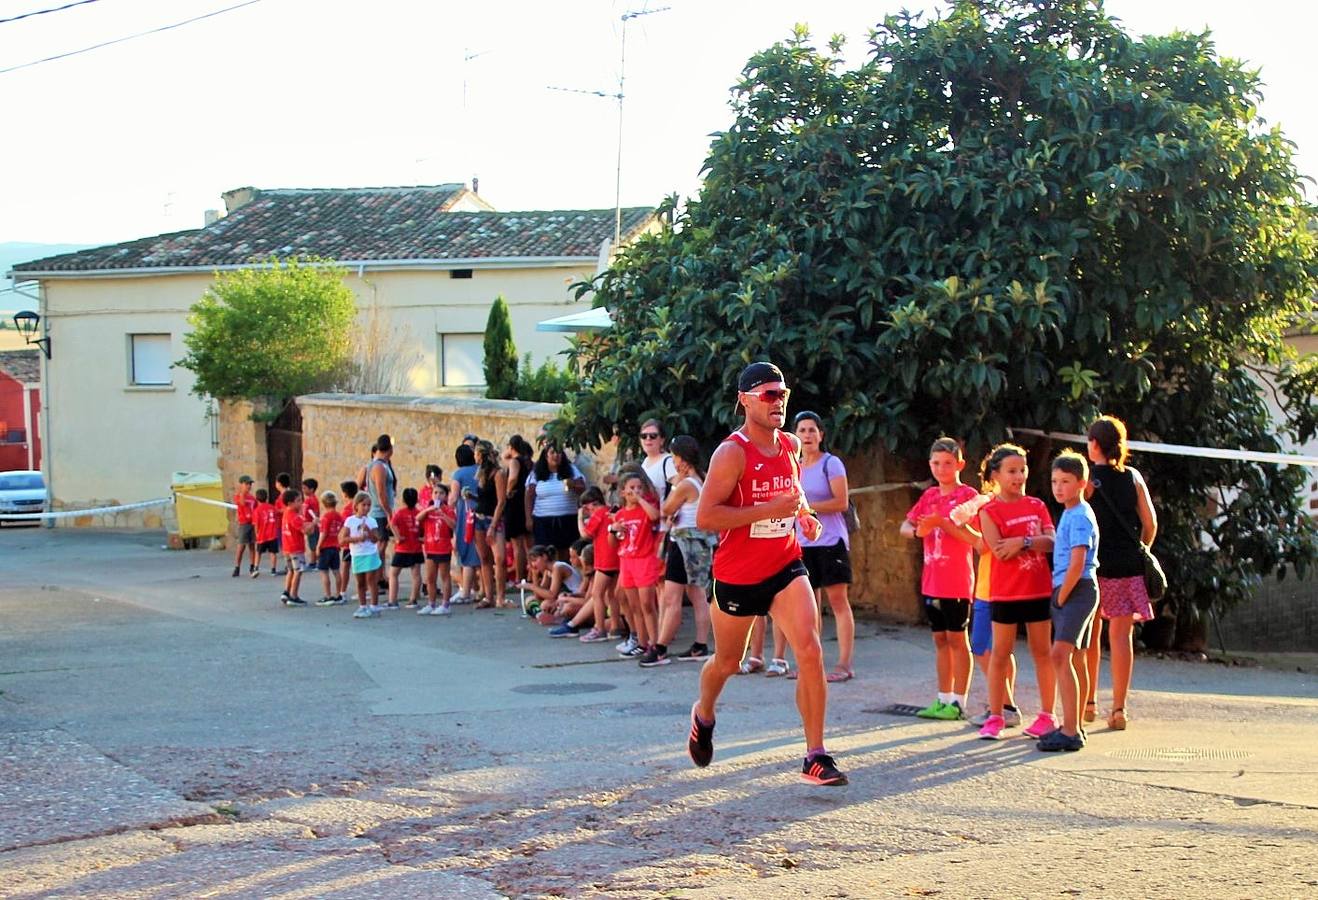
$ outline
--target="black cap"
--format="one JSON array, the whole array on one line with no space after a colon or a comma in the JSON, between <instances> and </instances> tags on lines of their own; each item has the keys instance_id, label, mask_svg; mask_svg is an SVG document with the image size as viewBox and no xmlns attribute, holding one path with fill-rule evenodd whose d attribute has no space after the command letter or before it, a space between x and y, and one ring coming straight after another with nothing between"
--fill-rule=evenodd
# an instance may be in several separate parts
<instances>
[{"instance_id":1,"label":"black cap","mask_svg":"<svg viewBox=\"0 0 1318 900\"><path fill-rule=\"evenodd\" d=\"M775 382L786 382L782 372L775 364L761 361L752 363L744 368L738 377L738 390L743 392L750 391L763 384Z\"/></svg>"}]
</instances>

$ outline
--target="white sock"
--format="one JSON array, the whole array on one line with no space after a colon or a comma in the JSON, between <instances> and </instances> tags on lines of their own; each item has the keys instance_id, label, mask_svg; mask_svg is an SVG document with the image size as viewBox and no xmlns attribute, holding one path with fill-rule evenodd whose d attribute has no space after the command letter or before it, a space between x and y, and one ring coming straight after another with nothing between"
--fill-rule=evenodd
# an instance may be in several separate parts
<instances>
[{"instance_id":1,"label":"white sock","mask_svg":"<svg viewBox=\"0 0 1318 900\"><path fill-rule=\"evenodd\" d=\"M955 697L955 695L949 692L939 692L937 696L939 701L945 704L950 704Z\"/></svg>"},{"instance_id":2,"label":"white sock","mask_svg":"<svg viewBox=\"0 0 1318 900\"><path fill-rule=\"evenodd\" d=\"M963 710L967 708L968 702L968 692L956 696L955 702L958 702L960 706Z\"/></svg>"}]
</instances>

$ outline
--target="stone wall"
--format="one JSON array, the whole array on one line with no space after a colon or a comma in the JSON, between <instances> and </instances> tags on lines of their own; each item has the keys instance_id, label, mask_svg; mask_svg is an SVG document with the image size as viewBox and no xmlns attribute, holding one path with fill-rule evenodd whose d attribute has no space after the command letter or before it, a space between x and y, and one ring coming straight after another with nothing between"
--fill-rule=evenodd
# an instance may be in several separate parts
<instances>
[{"instance_id":1,"label":"stone wall","mask_svg":"<svg viewBox=\"0 0 1318 900\"><path fill-rule=\"evenodd\" d=\"M328 394L316 394L297 398L303 421L303 476L317 478L324 489L335 489L342 480L354 479L370 458L369 448L382 432L391 435L395 449L392 461L401 489L408 486L420 488L424 483L424 467L431 462L442 467L447 481L455 466L454 453L466 433L474 433L501 448L511 434L520 434L534 445L541 426L558 415L558 404L466 398Z\"/></svg>"},{"instance_id":2,"label":"stone wall","mask_svg":"<svg viewBox=\"0 0 1318 900\"><path fill-rule=\"evenodd\" d=\"M862 528L850 537L853 572L853 584L849 594L853 608L865 610L886 620L917 624L923 616L919 592L922 553L918 542L902 538L898 532L906 514L919 495L919 489L899 484L909 483L913 475L927 478L927 469L922 473L912 473L906 465L883 450L842 458L846 462L849 487L853 490L875 485L879 490L862 492L853 497Z\"/></svg>"},{"instance_id":3,"label":"stone wall","mask_svg":"<svg viewBox=\"0 0 1318 900\"><path fill-rule=\"evenodd\" d=\"M369 457L369 447L380 433L390 433L396 448L393 462L401 487L422 485L425 464L441 465L447 478L455 467L454 451L469 431L500 446L511 434L519 433L534 444L539 428L558 414L559 405L469 398L318 394L297 398L302 417L303 475L317 478L324 489L337 489L338 482L355 477ZM921 557L917 542L902 539L898 532L903 517L918 496L918 489L902 485L914 477L927 478L927 471L914 472L882 450L845 459L851 488L879 485L883 490L861 493L854 498L863 528L851 537L854 582L850 595L854 607L889 620L914 623L922 617L918 591ZM234 490L238 476L245 473L263 485L267 476L265 426L251 420L252 404L228 403L221 405L220 440L220 468L227 498ZM612 446L600 452L580 455L576 459L590 481L597 481L614 459Z\"/></svg>"},{"instance_id":4,"label":"stone wall","mask_svg":"<svg viewBox=\"0 0 1318 900\"><path fill-rule=\"evenodd\" d=\"M1252 598L1234 607L1222 617L1217 631L1210 627L1207 637L1209 644L1216 649L1221 641L1229 650L1263 652L1318 652L1318 605L1314 602L1318 592L1313 574L1303 579L1297 578L1292 571L1283 582L1271 577L1264 580Z\"/></svg>"}]
</instances>

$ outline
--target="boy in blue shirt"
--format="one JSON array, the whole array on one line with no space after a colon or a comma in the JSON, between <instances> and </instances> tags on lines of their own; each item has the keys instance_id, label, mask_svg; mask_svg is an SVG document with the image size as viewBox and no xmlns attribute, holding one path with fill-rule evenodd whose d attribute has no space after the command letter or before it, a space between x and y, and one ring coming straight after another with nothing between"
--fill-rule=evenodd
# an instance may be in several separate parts
<instances>
[{"instance_id":1,"label":"boy in blue shirt","mask_svg":"<svg viewBox=\"0 0 1318 900\"><path fill-rule=\"evenodd\" d=\"M1079 751L1086 741L1079 727L1080 700L1088 691L1088 672L1085 659L1098 602L1096 562L1099 533L1094 513L1083 497L1089 475L1086 459L1073 451L1065 450L1052 462L1051 483L1054 498L1065 507L1056 529L1053 548L1053 588L1051 611L1054 635L1050 654L1063 712L1062 727L1042 736L1036 745L1040 751Z\"/></svg>"}]
</instances>

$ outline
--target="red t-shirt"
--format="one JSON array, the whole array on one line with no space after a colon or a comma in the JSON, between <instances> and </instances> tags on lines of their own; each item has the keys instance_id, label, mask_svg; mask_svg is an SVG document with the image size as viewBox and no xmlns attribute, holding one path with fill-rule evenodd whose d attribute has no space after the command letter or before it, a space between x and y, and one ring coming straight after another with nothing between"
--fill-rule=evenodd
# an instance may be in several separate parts
<instances>
[{"instance_id":1,"label":"red t-shirt","mask_svg":"<svg viewBox=\"0 0 1318 900\"><path fill-rule=\"evenodd\" d=\"M253 494L249 492L244 493L240 492L235 493L233 501L237 507L236 512L236 520L237 524L251 524L253 521L253 512L256 507L257 502Z\"/></svg>"},{"instance_id":2,"label":"red t-shirt","mask_svg":"<svg viewBox=\"0 0 1318 900\"><path fill-rule=\"evenodd\" d=\"M304 494L304 510L306 510L310 519L314 520L319 518L321 511L318 499L312 494Z\"/></svg>"},{"instance_id":3,"label":"red t-shirt","mask_svg":"<svg viewBox=\"0 0 1318 900\"><path fill-rule=\"evenodd\" d=\"M276 540L278 530L278 517L272 504L257 501L253 510L252 517L256 532L256 538L258 542L267 542Z\"/></svg>"},{"instance_id":4,"label":"red t-shirt","mask_svg":"<svg viewBox=\"0 0 1318 900\"><path fill-rule=\"evenodd\" d=\"M606 507L600 505L586 522L585 529L592 542L594 557L593 565L598 570L616 572L619 567L619 556L617 548L613 547L609 540L608 529L614 518Z\"/></svg>"},{"instance_id":5,"label":"red t-shirt","mask_svg":"<svg viewBox=\"0 0 1318 900\"><path fill-rule=\"evenodd\" d=\"M320 536L319 547L322 549L339 548L339 535L345 520L343 516L336 508L325 511L320 519Z\"/></svg>"},{"instance_id":6,"label":"red t-shirt","mask_svg":"<svg viewBox=\"0 0 1318 900\"><path fill-rule=\"evenodd\" d=\"M1051 597L1052 583L1049 555L1032 548L1006 561L990 556L990 600L995 601L1008 601ZM1051 519L1043 502L1036 498L1027 496L1007 503L996 497L981 510L981 517L988 516L996 525L1001 537L1041 536L1051 525Z\"/></svg>"},{"instance_id":7,"label":"red t-shirt","mask_svg":"<svg viewBox=\"0 0 1318 900\"><path fill-rule=\"evenodd\" d=\"M657 555L657 533L655 529L656 521L652 520L641 506L621 508L613 517L614 524L626 528L625 534L618 539L617 555L620 559L653 557ZM601 567L599 561L595 560L596 567Z\"/></svg>"},{"instance_id":8,"label":"red t-shirt","mask_svg":"<svg viewBox=\"0 0 1318 900\"><path fill-rule=\"evenodd\" d=\"M275 512L281 516L285 509L285 504L283 498L283 490L277 490L276 494L276 498L273 505Z\"/></svg>"},{"instance_id":9,"label":"red t-shirt","mask_svg":"<svg viewBox=\"0 0 1318 900\"><path fill-rule=\"evenodd\" d=\"M802 556L794 516L781 519L765 519L721 533L719 543L713 555L713 575L716 580L731 584L749 585L758 583L778 573ZM725 440L741 447L745 457L744 472L725 504L736 507L752 506L792 490L799 482L799 464L790 438L781 431L776 432L779 452L767 457L739 430Z\"/></svg>"},{"instance_id":10,"label":"red t-shirt","mask_svg":"<svg viewBox=\"0 0 1318 900\"><path fill-rule=\"evenodd\" d=\"M422 553L422 545L419 524L417 520L417 509L405 507L399 508L393 515L391 523L396 541L395 552L404 553Z\"/></svg>"},{"instance_id":11,"label":"red t-shirt","mask_svg":"<svg viewBox=\"0 0 1318 900\"><path fill-rule=\"evenodd\" d=\"M433 555L451 554L453 550L453 529L455 522L455 510L445 505L430 507L431 511L422 522L424 532L423 549L425 553Z\"/></svg>"},{"instance_id":12,"label":"red t-shirt","mask_svg":"<svg viewBox=\"0 0 1318 900\"><path fill-rule=\"evenodd\" d=\"M289 508L284 510L282 518L283 526L281 549L285 554L306 553L306 537L303 528L306 521L300 510Z\"/></svg>"},{"instance_id":13,"label":"red t-shirt","mask_svg":"<svg viewBox=\"0 0 1318 900\"><path fill-rule=\"evenodd\" d=\"M921 583L922 594L927 597L941 599L971 599L974 591L973 546L958 539L938 528L923 537L923 567ZM947 518L956 506L979 495L971 486L957 483L949 493L943 494L938 484L927 489L908 513L906 519L915 525L922 516L935 513Z\"/></svg>"}]
</instances>

